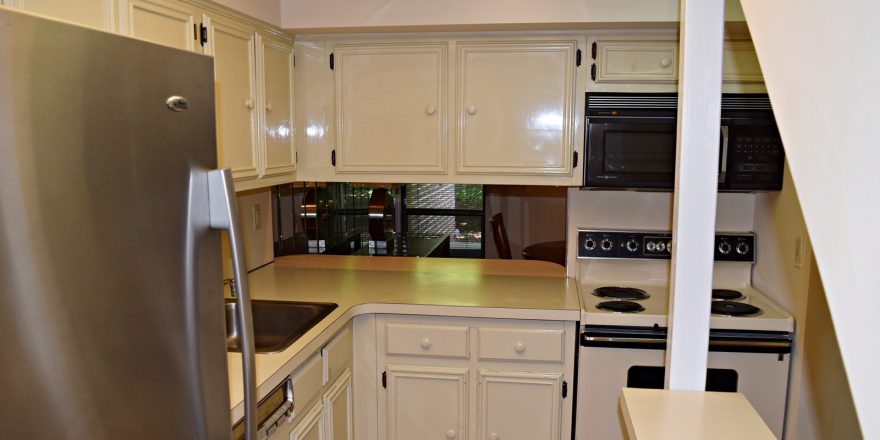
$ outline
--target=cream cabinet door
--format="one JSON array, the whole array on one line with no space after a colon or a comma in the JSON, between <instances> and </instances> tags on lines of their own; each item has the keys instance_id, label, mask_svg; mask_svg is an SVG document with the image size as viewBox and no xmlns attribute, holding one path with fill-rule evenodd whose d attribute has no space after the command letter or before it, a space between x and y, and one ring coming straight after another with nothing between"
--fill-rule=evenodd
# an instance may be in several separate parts
<instances>
[{"instance_id":1,"label":"cream cabinet door","mask_svg":"<svg viewBox=\"0 0 880 440\"><path fill-rule=\"evenodd\" d=\"M457 44L458 67L457 90L458 131L456 173L504 174L511 175L570 175L573 161L573 126L575 94L577 40L485 42L461 42Z\"/></svg>"},{"instance_id":2,"label":"cream cabinet door","mask_svg":"<svg viewBox=\"0 0 880 440\"><path fill-rule=\"evenodd\" d=\"M388 440L441 439L463 439L467 437L467 382L468 368L390 365L386 366L387 381L386 416L386 436Z\"/></svg>"},{"instance_id":3,"label":"cream cabinet door","mask_svg":"<svg viewBox=\"0 0 880 440\"><path fill-rule=\"evenodd\" d=\"M486 370L480 370L478 388L478 439L497 440L532 440L537 439L560 440L562 419L561 373L502 372Z\"/></svg>"},{"instance_id":4,"label":"cream cabinet door","mask_svg":"<svg viewBox=\"0 0 880 440\"><path fill-rule=\"evenodd\" d=\"M264 177L294 172L295 168L295 153L293 115L293 48L291 44L273 38L258 36L260 47L261 83L263 87L261 103L263 115L261 131L261 141L265 149Z\"/></svg>"},{"instance_id":5,"label":"cream cabinet door","mask_svg":"<svg viewBox=\"0 0 880 440\"><path fill-rule=\"evenodd\" d=\"M433 44L346 44L334 46L332 56L335 82L336 106L336 172L416 173L446 173L446 71L448 46L445 42Z\"/></svg>"},{"instance_id":6,"label":"cream cabinet door","mask_svg":"<svg viewBox=\"0 0 880 440\"><path fill-rule=\"evenodd\" d=\"M209 26L208 50L215 58L215 96L218 154L219 167L231 167L235 180L256 178L258 176L257 123L254 52L255 48L255 33L249 28L233 20L218 16L203 19Z\"/></svg>"},{"instance_id":7,"label":"cream cabinet door","mask_svg":"<svg viewBox=\"0 0 880 440\"><path fill-rule=\"evenodd\" d=\"M197 39L199 34L193 9L188 4L159 0L120 0L119 4L120 14L120 31L127 35L175 48L192 51L197 50L201 52L202 48Z\"/></svg>"},{"instance_id":8,"label":"cream cabinet door","mask_svg":"<svg viewBox=\"0 0 880 440\"><path fill-rule=\"evenodd\" d=\"M723 54L722 77L724 82L757 83L763 83L763 76L755 49L751 41L727 41L724 45Z\"/></svg>"},{"instance_id":9,"label":"cream cabinet door","mask_svg":"<svg viewBox=\"0 0 880 440\"><path fill-rule=\"evenodd\" d=\"M325 412L326 434L325 438L328 440L352 440L353 436L352 431L353 427L352 419L353 411L351 371L346 369L327 391L323 397Z\"/></svg>"},{"instance_id":10,"label":"cream cabinet door","mask_svg":"<svg viewBox=\"0 0 880 440\"><path fill-rule=\"evenodd\" d=\"M32 12L94 28L110 31L115 31L115 9L114 0L6 0L0 2L2 4L23 9Z\"/></svg>"},{"instance_id":11,"label":"cream cabinet door","mask_svg":"<svg viewBox=\"0 0 880 440\"><path fill-rule=\"evenodd\" d=\"M313 407L309 409L307 414L296 424L291 432L290 440L327 440L328 438L325 433L324 408L323 403L319 400Z\"/></svg>"},{"instance_id":12,"label":"cream cabinet door","mask_svg":"<svg viewBox=\"0 0 880 440\"><path fill-rule=\"evenodd\" d=\"M655 41L635 40L600 40L595 42L592 51L596 58L596 62L591 68L591 78L597 83L613 82L626 83L630 82L643 83L673 83L677 81L678 75L678 42L674 40L659 40Z\"/></svg>"}]
</instances>

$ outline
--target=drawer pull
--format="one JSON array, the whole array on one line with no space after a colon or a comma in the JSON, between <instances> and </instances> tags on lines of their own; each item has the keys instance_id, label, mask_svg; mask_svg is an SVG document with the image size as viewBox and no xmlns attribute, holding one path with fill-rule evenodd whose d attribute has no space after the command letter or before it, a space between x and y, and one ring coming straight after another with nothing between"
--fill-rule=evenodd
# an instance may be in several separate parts
<instances>
[{"instance_id":1,"label":"drawer pull","mask_svg":"<svg viewBox=\"0 0 880 440\"><path fill-rule=\"evenodd\" d=\"M445 433L447 439L454 439L456 436L456 431L452 429L450 429L446 431L446 435Z\"/></svg>"},{"instance_id":2,"label":"drawer pull","mask_svg":"<svg viewBox=\"0 0 880 440\"><path fill-rule=\"evenodd\" d=\"M475 106L471 105L472 106L467 106L466 110L468 114L473 115L474 115L477 113L477 109Z\"/></svg>"},{"instance_id":3,"label":"drawer pull","mask_svg":"<svg viewBox=\"0 0 880 440\"><path fill-rule=\"evenodd\" d=\"M244 105L249 109L254 109L255 105L255 103L253 99L249 98L244 101Z\"/></svg>"},{"instance_id":4,"label":"drawer pull","mask_svg":"<svg viewBox=\"0 0 880 440\"><path fill-rule=\"evenodd\" d=\"M432 105L428 105L427 107L426 105L425 111L427 115L434 115L436 112L436 107Z\"/></svg>"},{"instance_id":5,"label":"drawer pull","mask_svg":"<svg viewBox=\"0 0 880 440\"><path fill-rule=\"evenodd\" d=\"M521 342L517 342L514 347L515 351L518 353L523 353L525 350L525 345Z\"/></svg>"},{"instance_id":6,"label":"drawer pull","mask_svg":"<svg viewBox=\"0 0 880 440\"><path fill-rule=\"evenodd\" d=\"M489 436L489 440L499 440L499 438L498 434L493 432Z\"/></svg>"},{"instance_id":7,"label":"drawer pull","mask_svg":"<svg viewBox=\"0 0 880 440\"><path fill-rule=\"evenodd\" d=\"M660 65L665 68L670 66L672 61L671 60L670 58L666 57L665 57L660 60Z\"/></svg>"},{"instance_id":8,"label":"drawer pull","mask_svg":"<svg viewBox=\"0 0 880 440\"><path fill-rule=\"evenodd\" d=\"M420 344L422 348L427 350L428 349L431 347L431 343L430 339L426 338L422 339L422 340Z\"/></svg>"}]
</instances>

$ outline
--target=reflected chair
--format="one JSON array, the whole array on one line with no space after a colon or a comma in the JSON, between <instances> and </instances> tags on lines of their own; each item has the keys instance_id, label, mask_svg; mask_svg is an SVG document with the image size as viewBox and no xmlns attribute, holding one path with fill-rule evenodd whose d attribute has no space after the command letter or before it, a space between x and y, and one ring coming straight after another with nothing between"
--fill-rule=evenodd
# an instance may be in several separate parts
<instances>
[{"instance_id":1,"label":"reflected chair","mask_svg":"<svg viewBox=\"0 0 880 440\"><path fill-rule=\"evenodd\" d=\"M490 224L492 229L494 241L499 258L504 259L511 259L512 257L511 250L506 229L504 225L503 216L502 212L493 216L490 220Z\"/></svg>"}]
</instances>

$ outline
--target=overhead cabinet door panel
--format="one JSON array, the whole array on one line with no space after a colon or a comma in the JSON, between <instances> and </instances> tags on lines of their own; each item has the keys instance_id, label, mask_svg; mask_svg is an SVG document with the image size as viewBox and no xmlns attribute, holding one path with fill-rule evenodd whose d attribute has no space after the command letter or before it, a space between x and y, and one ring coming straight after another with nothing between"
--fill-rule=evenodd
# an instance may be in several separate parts
<instances>
[{"instance_id":1,"label":"overhead cabinet door panel","mask_svg":"<svg viewBox=\"0 0 880 440\"><path fill-rule=\"evenodd\" d=\"M159 0L127 0L127 10L119 14L122 21L122 31L128 35L171 47L187 50L201 49L201 46L197 46L193 13L188 5L181 3L172 3Z\"/></svg>"},{"instance_id":2,"label":"overhead cabinet door panel","mask_svg":"<svg viewBox=\"0 0 880 440\"><path fill-rule=\"evenodd\" d=\"M266 166L264 175L268 176L292 172L295 167L295 156L293 130L293 85L292 81L293 55L293 50L291 46L271 39L262 39L262 52L264 83L265 90L263 106L265 113L263 134L265 138Z\"/></svg>"},{"instance_id":3,"label":"overhead cabinet door panel","mask_svg":"<svg viewBox=\"0 0 880 440\"><path fill-rule=\"evenodd\" d=\"M577 41L523 41L499 43L464 42L458 44L458 125L457 173L564 175L571 173L574 102Z\"/></svg>"},{"instance_id":4,"label":"overhead cabinet door panel","mask_svg":"<svg viewBox=\"0 0 880 440\"><path fill-rule=\"evenodd\" d=\"M336 172L427 173L446 173L446 139L445 132L447 43L431 44L338 45L333 49L336 101Z\"/></svg>"}]
</instances>

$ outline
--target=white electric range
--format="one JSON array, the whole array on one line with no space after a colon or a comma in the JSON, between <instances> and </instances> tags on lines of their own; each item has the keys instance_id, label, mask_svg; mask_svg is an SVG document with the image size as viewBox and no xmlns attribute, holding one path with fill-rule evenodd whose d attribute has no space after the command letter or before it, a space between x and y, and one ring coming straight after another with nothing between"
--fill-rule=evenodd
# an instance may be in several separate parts
<instances>
[{"instance_id":1,"label":"white electric range","mask_svg":"<svg viewBox=\"0 0 880 440\"><path fill-rule=\"evenodd\" d=\"M622 387L663 388L665 379L665 364L671 235L667 232L603 231L578 231L578 287L582 310L579 359L576 440L619 439L624 438L618 415L618 401ZM710 318L710 346L706 388L711 391L734 391L743 392L777 437L782 436L794 321L792 316L751 285L751 269L754 259L754 234L725 234L716 236L716 261L713 274L713 300L713 313Z\"/></svg>"}]
</instances>

